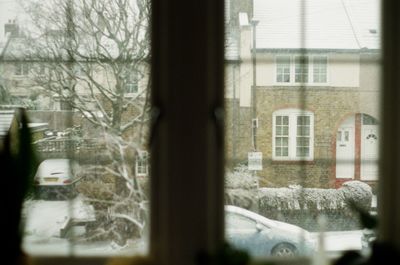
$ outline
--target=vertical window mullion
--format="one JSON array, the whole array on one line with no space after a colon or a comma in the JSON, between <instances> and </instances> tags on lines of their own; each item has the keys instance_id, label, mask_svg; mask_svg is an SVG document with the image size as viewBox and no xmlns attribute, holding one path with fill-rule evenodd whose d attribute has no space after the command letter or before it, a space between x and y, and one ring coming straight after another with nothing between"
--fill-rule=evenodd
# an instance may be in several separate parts
<instances>
[{"instance_id":1,"label":"vertical window mullion","mask_svg":"<svg viewBox=\"0 0 400 265\"><path fill-rule=\"evenodd\" d=\"M296 158L296 123L295 118L296 116L292 114L290 114L289 117L289 145L290 149L289 152L289 156L291 160L295 160Z\"/></svg>"}]
</instances>

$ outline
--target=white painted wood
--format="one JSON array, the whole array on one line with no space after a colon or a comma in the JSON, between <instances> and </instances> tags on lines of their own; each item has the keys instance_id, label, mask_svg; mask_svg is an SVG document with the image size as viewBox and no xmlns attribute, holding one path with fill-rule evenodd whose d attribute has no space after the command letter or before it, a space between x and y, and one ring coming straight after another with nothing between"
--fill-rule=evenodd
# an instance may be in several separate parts
<instances>
[{"instance_id":1,"label":"white painted wood","mask_svg":"<svg viewBox=\"0 0 400 265\"><path fill-rule=\"evenodd\" d=\"M361 136L361 167L360 180L378 180L378 158L379 136L379 131L377 125L362 125Z\"/></svg>"},{"instance_id":2,"label":"white painted wood","mask_svg":"<svg viewBox=\"0 0 400 265\"><path fill-rule=\"evenodd\" d=\"M353 179L354 177L355 148L355 117L353 116L344 121L339 128L337 132L336 147L336 178L349 178Z\"/></svg>"}]
</instances>

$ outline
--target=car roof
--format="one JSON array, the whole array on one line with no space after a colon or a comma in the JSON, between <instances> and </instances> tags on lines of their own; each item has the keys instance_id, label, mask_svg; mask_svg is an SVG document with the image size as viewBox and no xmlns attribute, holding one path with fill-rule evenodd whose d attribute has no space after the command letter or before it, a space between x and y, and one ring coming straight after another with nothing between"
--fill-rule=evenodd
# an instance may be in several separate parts
<instances>
[{"instance_id":1,"label":"car roof","mask_svg":"<svg viewBox=\"0 0 400 265\"><path fill-rule=\"evenodd\" d=\"M307 233L309 232L300 227L295 225L284 222L269 219L261 215L243 208L231 205L225 205L225 211L227 212L234 213L245 216L251 219L268 227L282 230L293 233Z\"/></svg>"},{"instance_id":2,"label":"car roof","mask_svg":"<svg viewBox=\"0 0 400 265\"><path fill-rule=\"evenodd\" d=\"M269 219L256 213L243 208L231 205L225 205L225 211L242 215L250 218L265 225L270 226L275 226L277 225L276 221Z\"/></svg>"},{"instance_id":3,"label":"car roof","mask_svg":"<svg viewBox=\"0 0 400 265\"><path fill-rule=\"evenodd\" d=\"M47 174L56 171L60 171L65 172L69 171L70 167L70 159L46 159L39 165L38 172L39 174L39 170L41 174Z\"/></svg>"}]
</instances>

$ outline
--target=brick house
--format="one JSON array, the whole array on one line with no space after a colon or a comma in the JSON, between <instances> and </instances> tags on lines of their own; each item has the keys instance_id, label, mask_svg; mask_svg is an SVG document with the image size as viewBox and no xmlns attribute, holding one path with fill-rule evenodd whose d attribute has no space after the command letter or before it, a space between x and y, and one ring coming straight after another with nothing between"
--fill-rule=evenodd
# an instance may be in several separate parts
<instances>
[{"instance_id":1,"label":"brick house","mask_svg":"<svg viewBox=\"0 0 400 265\"><path fill-rule=\"evenodd\" d=\"M117 85L111 68L109 73L97 64L95 59L78 61L72 64L61 61L60 65L64 63L75 77L74 87L78 100L84 101L84 108L79 111L75 108L71 109L71 106L63 93L58 93L49 90L39 85L37 80L41 74L46 75L52 68L52 58L45 58L26 55L36 54L30 50L30 44L20 31L16 21L10 21L4 25L6 40L0 48L0 80L8 90L11 95L19 104L28 108L30 118L37 122L45 121L49 123L49 129L56 131L62 131L73 126L80 126L85 139L96 139L104 145L103 132L110 128L102 128L91 123L87 118L95 117L99 121L112 113L112 105L100 91L92 87L98 86L109 87L111 91ZM128 124L133 117L137 118L141 113L141 109L146 103L147 97L148 69L146 59L137 68L137 72L131 72L119 85L122 91L116 96L122 96L121 105L126 104L127 108L121 108L121 116L122 124ZM141 125L139 120L137 125L132 126L121 134L124 140L135 143L136 154L129 153L130 158L135 157L135 164L132 171L138 176L148 176L148 155L144 140L147 134L147 127ZM59 156L66 156L64 151L55 154ZM90 160L104 160L92 156ZM57 32L49 32L54 35L63 33ZM89 75L95 82L88 80ZM62 53L62 48L56 51ZM144 116L143 121L149 118Z\"/></svg>"},{"instance_id":2,"label":"brick house","mask_svg":"<svg viewBox=\"0 0 400 265\"><path fill-rule=\"evenodd\" d=\"M310 187L339 187L344 181L355 179L374 184L379 176L377 167L379 134L378 130L379 118L379 58L380 54L379 45L380 28L377 23L379 12L378 1L327 0L322 7L317 0L309 0L303 9L293 5L293 1L285 0L274 1L253 0L254 20L258 21L253 35L254 24L249 18L252 14L242 13L238 15L240 31L238 38L238 65L232 64L227 66L226 83L227 93L227 159L233 165L247 162L248 152L257 151L262 153L263 170L257 172L262 186L286 186L292 184L299 184ZM255 36L255 50L252 40Z\"/></svg>"}]
</instances>

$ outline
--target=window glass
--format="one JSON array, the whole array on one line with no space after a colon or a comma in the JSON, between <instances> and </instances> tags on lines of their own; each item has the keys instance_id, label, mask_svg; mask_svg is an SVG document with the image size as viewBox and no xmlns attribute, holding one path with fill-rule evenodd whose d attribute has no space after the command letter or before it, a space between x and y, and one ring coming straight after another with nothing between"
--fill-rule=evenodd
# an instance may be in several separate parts
<instances>
[{"instance_id":1,"label":"window glass","mask_svg":"<svg viewBox=\"0 0 400 265\"><path fill-rule=\"evenodd\" d=\"M296 56L295 59L295 82L302 83L307 83L308 81L308 74L309 68L308 61L308 57L302 56Z\"/></svg>"},{"instance_id":2,"label":"window glass","mask_svg":"<svg viewBox=\"0 0 400 265\"><path fill-rule=\"evenodd\" d=\"M279 56L281 57L277 57L276 64L276 70L277 72L276 77L276 81L279 82L287 83L290 82L290 57L288 56Z\"/></svg>"},{"instance_id":3,"label":"window glass","mask_svg":"<svg viewBox=\"0 0 400 265\"><path fill-rule=\"evenodd\" d=\"M244 216L237 214L231 213L227 213L226 215L226 219L227 229L244 230L248 229L253 230L255 230L256 226L256 223L252 220L251 220Z\"/></svg>"},{"instance_id":4,"label":"window glass","mask_svg":"<svg viewBox=\"0 0 400 265\"><path fill-rule=\"evenodd\" d=\"M314 56L313 59L313 82L316 83L326 83L327 81L327 57L323 56Z\"/></svg>"},{"instance_id":5,"label":"window glass","mask_svg":"<svg viewBox=\"0 0 400 265\"><path fill-rule=\"evenodd\" d=\"M278 160L282 159L286 160L288 159L293 160L310 159L312 158L311 149L312 148L311 144L312 140L313 124L312 114L306 115L307 116L301 114L302 110L290 109L285 109L274 112L273 116L275 120L275 125L273 128L273 132L275 136L273 146L274 144L274 158ZM288 116L279 116L284 113Z\"/></svg>"},{"instance_id":6,"label":"window glass","mask_svg":"<svg viewBox=\"0 0 400 265\"><path fill-rule=\"evenodd\" d=\"M0 130L6 130L13 120L17 121L17 107L24 107L27 111L34 141L33 145L37 152L39 162L35 170L33 191L24 202L23 217L25 221L23 248L30 255L131 255L146 252L149 214L149 166L147 146L149 111L149 59L150 55L149 30L150 1L144 0L110 1L70 1L52 0L46 1L24 0L20 1L0 1L0 87L1 91L0 108L0 119L11 122Z\"/></svg>"},{"instance_id":7,"label":"window glass","mask_svg":"<svg viewBox=\"0 0 400 265\"><path fill-rule=\"evenodd\" d=\"M298 1L288 0L265 0L243 1L226 0L229 4L230 20L225 22L227 42L226 51L226 90L237 92L226 94L226 176L225 203L249 210L258 223L267 225L274 238L261 236L268 232L260 225L258 234L246 233L236 234L226 230L226 239L234 246L244 249L254 256L271 256L285 254L313 255L318 249L334 256L351 249L367 253L370 243L375 237L374 231L366 231L352 202L373 216L378 212L376 194L380 176L378 167L380 138L381 46L380 17L380 0L331 0L327 1L311 0ZM256 128L251 123L255 118L260 122ZM324 231L323 236L319 236L319 231ZM296 234L292 229L302 232Z\"/></svg>"}]
</instances>

